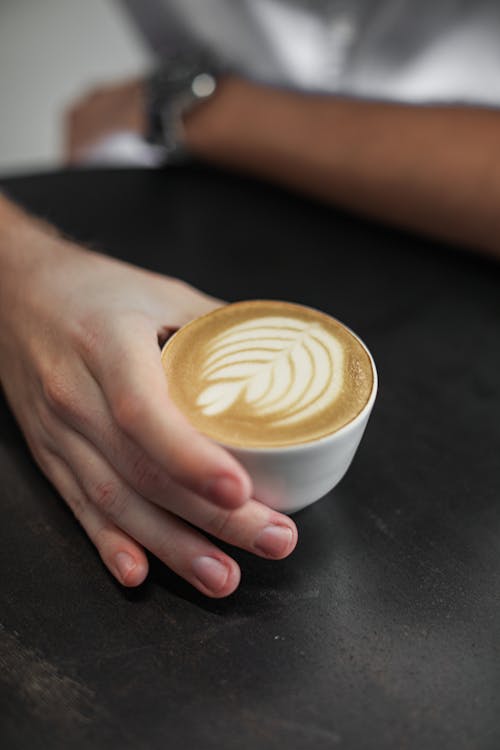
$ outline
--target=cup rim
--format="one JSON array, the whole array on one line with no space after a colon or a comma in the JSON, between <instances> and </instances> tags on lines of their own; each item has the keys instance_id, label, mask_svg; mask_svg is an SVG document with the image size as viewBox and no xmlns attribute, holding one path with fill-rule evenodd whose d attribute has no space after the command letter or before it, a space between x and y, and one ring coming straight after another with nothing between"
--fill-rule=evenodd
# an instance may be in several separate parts
<instances>
[{"instance_id":1,"label":"cup rim","mask_svg":"<svg viewBox=\"0 0 500 750\"><path fill-rule=\"evenodd\" d=\"M281 303L309 309L333 319L349 332L361 345L368 355L372 369L373 379L372 388L368 400L358 414L351 420L335 431L314 439L288 445L260 446L244 446L218 440L205 433L203 435L217 444L232 451L255 454L291 453L300 451L333 442L340 437L355 429L358 425L372 410L378 391L378 374L374 359L369 349L363 340L351 328L334 316L310 306L283 300L270 300L257 298L259 299L243 300L228 303L212 310L190 321L172 334L166 341L161 350L161 360L169 344L177 334L196 321L209 316L218 310L230 306L253 302L264 302Z\"/></svg>"},{"instance_id":2,"label":"cup rim","mask_svg":"<svg viewBox=\"0 0 500 750\"><path fill-rule=\"evenodd\" d=\"M373 407L378 391L378 373L372 355L360 337L348 329L357 339L363 346L369 357L372 368L373 376L373 383L370 395L363 409L350 421L335 431L319 438L297 443L281 446L277 445L273 446L244 446L221 442L206 435L208 437L219 445L225 448L243 453L253 454L257 453L266 455L299 452L309 449L313 450L317 447L322 446L330 442L334 442L357 428L359 424L369 415Z\"/></svg>"}]
</instances>

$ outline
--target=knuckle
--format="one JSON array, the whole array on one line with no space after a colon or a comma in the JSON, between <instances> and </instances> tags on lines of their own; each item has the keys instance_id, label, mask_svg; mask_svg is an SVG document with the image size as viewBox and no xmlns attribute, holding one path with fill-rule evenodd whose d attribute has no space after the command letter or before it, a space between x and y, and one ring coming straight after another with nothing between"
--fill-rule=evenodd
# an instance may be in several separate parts
<instances>
[{"instance_id":1,"label":"knuckle","mask_svg":"<svg viewBox=\"0 0 500 750\"><path fill-rule=\"evenodd\" d=\"M234 514L230 511L219 510L209 518L207 523L206 530L211 535L221 539L226 539L230 536L231 526L233 515Z\"/></svg>"},{"instance_id":2,"label":"knuckle","mask_svg":"<svg viewBox=\"0 0 500 750\"><path fill-rule=\"evenodd\" d=\"M129 392L124 392L117 396L112 407L112 413L119 427L126 433L132 433L136 425L142 421L145 415L145 409L144 400L142 396Z\"/></svg>"},{"instance_id":3,"label":"knuckle","mask_svg":"<svg viewBox=\"0 0 500 750\"><path fill-rule=\"evenodd\" d=\"M125 508L126 500L123 494L120 490L119 484L113 480L106 480L96 484L92 497L93 501L97 508L103 512L107 516L117 519L123 514Z\"/></svg>"},{"instance_id":4,"label":"knuckle","mask_svg":"<svg viewBox=\"0 0 500 750\"><path fill-rule=\"evenodd\" d=\"M161 484L161 473L159 468L148 458L146 454L141 453L132 461L132 469L134 484L138 491L142 494L149 495L158 489Z\"/></svg>"},{"instance_id":5,"label":"knuckle","mask_svg":"<svg viewBox=\"0 0 500 750\"><path fill-rule=\"evenodd\" d=\"M56 370L46 374L42 381L42 385L44 397L49 409L59 415L68 416L79 416L79 411L78 404L79 402L77 393L69 378L62 372Z\"/></svg>"},{"instance_id":6,"label":"knuckle","mask_svg":"<svg viewBox=\"0 0 500 750\"><path fill-rule=\"evenodd\" d=\"M75 345L86 360L94 361L102 351L106 341L105 325L103 321L102 317L99 313L86 316L73 328L73 337Z\"/></svg>"}]
</instances>

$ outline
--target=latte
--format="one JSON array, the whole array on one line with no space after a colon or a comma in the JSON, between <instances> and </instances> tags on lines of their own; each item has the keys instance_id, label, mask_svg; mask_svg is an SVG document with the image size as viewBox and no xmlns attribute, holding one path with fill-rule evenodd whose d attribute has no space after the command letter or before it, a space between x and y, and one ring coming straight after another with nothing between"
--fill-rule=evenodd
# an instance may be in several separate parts
<instances>
[{"instance_id":1,"label":"latte","mask_svg":"<svg viewBox=\"0 0 500 750\"><path fill-rule=\"evenodd\" d=\"M286 302L256 300L236 303L220 308L191 322L179 330L167 343L162 352L162 361L167 378L170 397L196 428L221 443L234 446L265 448L307 443L334 433L357 417L370 399L374 382L374 372L368 352L358 339L340 322L317 310Z\"/></svg>"}]
</instances>

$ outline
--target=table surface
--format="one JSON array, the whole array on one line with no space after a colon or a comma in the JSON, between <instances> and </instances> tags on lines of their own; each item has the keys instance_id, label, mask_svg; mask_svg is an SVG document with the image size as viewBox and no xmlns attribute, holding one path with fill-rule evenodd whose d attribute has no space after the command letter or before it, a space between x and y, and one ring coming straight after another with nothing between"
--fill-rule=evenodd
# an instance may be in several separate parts
<instances>
[{"instance_id":1,"label":"table surface","mask_svg":"<svg viewBox=\"0 0 500 750\"><path fill-rule=\"evenodd\" d=\"M374 224L265 185L194 165L158 173L143 170L63 173L7 180L3 186L18 201L99 250L183 278L223 299L280 298L315 306L338 317L360 334L374 354L380 377L379 398L362 444L348 475L329 496L296 515L300 545L288 560L272 563L235 550L243 575L240 589L225 601L206 600L154 559L148 581L137 590L124 590L111 578L69 511L33 463L5 403L0 401L0 744L2 748L145 748L253 749L476 748L500 748L500 266L479 257Z\"/></svg>"}]
</instances>

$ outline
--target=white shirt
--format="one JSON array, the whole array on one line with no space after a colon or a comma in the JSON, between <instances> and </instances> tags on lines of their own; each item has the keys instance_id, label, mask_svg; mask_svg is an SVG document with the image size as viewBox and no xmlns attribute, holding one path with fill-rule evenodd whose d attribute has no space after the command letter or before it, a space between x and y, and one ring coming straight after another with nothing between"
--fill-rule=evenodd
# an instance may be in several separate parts
<instances>
[{"instance_id":1,"label":"white shirt","mask_svg":"<svg viewBox=\"0 0 500 750\"><path fill-rule=\"evenodd\" d=\"M218 53L223 60L245 74L265 82L311 90L414 102L447 101L500 105L500 0L123 0L159 54L180 43L204 46Z\"/></svg>"},{"instance_id":2,"label":"white shirt","mask_svg":"<svg viewBox=\"0 0 500 750\"><path fill-rule=\"evenodd\" d=\"M414 103L463 103L500 107L500 0L121 0L157 55L187 46L208 48L230 66L250 77L267 83L305 90ZM153 166L159 162L158 154L135 136L126 133L112 136L91 150L85 160L91 163L127 162Z\"/></svg>"}]
</instances>

